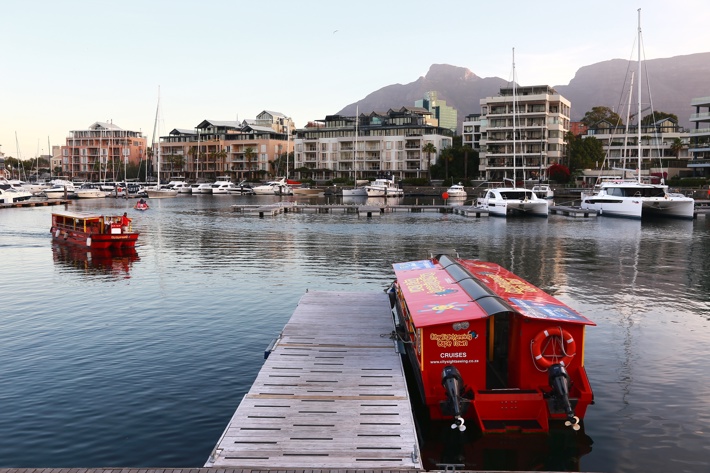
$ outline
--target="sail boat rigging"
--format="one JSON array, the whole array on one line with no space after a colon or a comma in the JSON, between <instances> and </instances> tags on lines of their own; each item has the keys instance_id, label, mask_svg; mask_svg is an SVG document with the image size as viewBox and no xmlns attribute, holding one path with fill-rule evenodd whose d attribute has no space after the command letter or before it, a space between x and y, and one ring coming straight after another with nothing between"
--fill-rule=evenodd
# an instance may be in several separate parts
<instances>
[{"instance_id":1,"label":"sail boat rigging","mask_svg":"<svg viewBox=\"0 0 710 473\"><path fill-rule=\"evenodd\" d=\"M358 187L357 176L357 156L358 146L359 124L359 106L356 106L355 129L354 138L353 161L353 171L354 187L351 189L343 189L342 192L343 197L368 197L367 189L364 187Z\"/></svg>"},{"instance_id":2,"label":"sail boat rigging","mask_svg":"<svg viewBox=\"0 0 710 473\"><path fill-rule=\"evenodd\" d=\"M642 160L641 129L642 125L641 78L642 65L641 54L641 9L638 9L637 76L637 110L636 117L637 121L636 130L637 161L636 178L632 180L621 179L602 181L594 193L582 193L581 208L590 210L594 210L603 215L640 219L649 216L660 216L687 219L693 219L695 202L693 198L680 194L668 192L668 186L663 183L659 184L643 183L641 178Z\"/></svg>"},{"instance_id":3,"label":"sail boat rigging","mask_svg":"<svg viewBox=\"0 0 710 473\"><path fill-rule=\"evenodd\" d=\"M146 189L149 198L161 198L176 197L179 191L161 187L160 174L160 169L161 161L160 156L159 131L158 123L160 115L159 116L160 106L160 93L159 93L154 126L152 144L153 153L156 158L157 170L157 184L154 188ZM156 138L157 137L158 141L156 144Z\"/></svg>"},{"instance_id":4,"label":"sail boat rigging","mask_svg":"<svg viewBox=\"0 0 710 473\"><path fill-rule=\"evenodd\" d=\"M512 158L513 162L512 166L513 172L512 185L492 188L488 188L483 198L479 198L477 204L488 211L491 216L526 215L548 217L548 207L551 203L551 200L540 198L533 190L522 188L517 188L516 183L517 166L516 162L517 126L516 120L517 96L515 74L515 52L513 47L513 58L512 65L513 69L512 88ZM501 89L501 95L507 96L509 92L505 89ZM512 180L504 177L504 182Z\"/></svg>"}]
</instances>

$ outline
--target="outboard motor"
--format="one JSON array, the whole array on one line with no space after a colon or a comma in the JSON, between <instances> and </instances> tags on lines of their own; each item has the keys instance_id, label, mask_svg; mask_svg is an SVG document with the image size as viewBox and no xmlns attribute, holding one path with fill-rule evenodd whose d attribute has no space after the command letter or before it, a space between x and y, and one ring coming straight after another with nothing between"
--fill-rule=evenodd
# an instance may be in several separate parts
<instances>
[{"instance_id":1,"label":"outboard motor","mask_svg":"<svg viewBox=\"0 0 710 473\"><path fill-rule=\"evenodd\" d=\"M449 412L454 416L455 422L451 426L452 429L457 429L462 432L466 430L466 426L464 424L464 420L462 416L465 410L463 403L468 401L463 398L464 389L462 377L459 372L454 366L448 365L442 370L442 384L446 392L447 400L442 406L444 412Z\"/></svg>"},{"instance_id":2,"label":"outboard motor","mask_svg":"<svg viewBox=\"0 0 710 473\"><path fill-rule=\"evenodd\" d=\"M568 419L565 423L565 426L571 426L575 431L580 429L579 420L571 406L569 398L569 393L571 382L570 378L563 364L553 364L548 370L548 381L553 390L553 397L555 401L561 403Z\"/></svg>"}]
</instances>

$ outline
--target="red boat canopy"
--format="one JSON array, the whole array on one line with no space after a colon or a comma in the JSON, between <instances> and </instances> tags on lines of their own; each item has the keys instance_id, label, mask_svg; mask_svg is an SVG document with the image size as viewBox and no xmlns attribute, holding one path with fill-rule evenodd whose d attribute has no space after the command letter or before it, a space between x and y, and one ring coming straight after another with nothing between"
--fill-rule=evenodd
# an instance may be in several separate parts
<instances>
[{"instance_id":1,"label":"red boat canopy","mask_svg":"<svg viewBox=\"0 0 710 473\"><path fill-rule=\"evenodd\" d=\"M393 264L398 284L402 291L415 326L420 327L486 318L497 313L510 311L518 313L524 317L587 325L596 325L558 300L526 281L496 264L474 260L455 260L443 255L439 260L424 260Z\"/></svg>"}]
</instances>

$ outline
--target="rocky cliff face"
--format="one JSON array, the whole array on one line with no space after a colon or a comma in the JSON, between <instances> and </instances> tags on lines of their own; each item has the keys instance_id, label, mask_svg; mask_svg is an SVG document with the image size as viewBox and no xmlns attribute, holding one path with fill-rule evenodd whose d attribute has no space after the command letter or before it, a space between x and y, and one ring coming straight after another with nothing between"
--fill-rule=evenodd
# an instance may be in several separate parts
<instances>
[{"instance_id":1,"label":"rocky cliff face","mask_svg":"<svg viewBox=\"0 0 710 473\"><path fill-rule=\"evenodd\" d=\"M479 99L498 94L500 88L508 85L507 81L497 77L482 78L465 68L442 64L431 65L427 74L408 84L389 85L371 93L361 100L340 110L338 114L355 115L356 104L362 114L371 111L384 111L405 106L413 106L415 101L424 98L427 91L437 91L437 97L458 110L459 126L465 116L472 113L480 113ZM642 106L649 106L648 91L645 75L649 80L653 110L676 114L682 126L690 128L689 116L696 111L689 105L693 98L710 96L710 52L645 61ZM600 105L611 107L624 117L628 99L624 98L628 91L627 71L636 68L636 63L619 59L613 59L580 68L568 85L553 85L556 90L572 102L571 120L578 121L593 107ZM634 105L637 99L632 98Z\"/></svg>"}]
</instances>

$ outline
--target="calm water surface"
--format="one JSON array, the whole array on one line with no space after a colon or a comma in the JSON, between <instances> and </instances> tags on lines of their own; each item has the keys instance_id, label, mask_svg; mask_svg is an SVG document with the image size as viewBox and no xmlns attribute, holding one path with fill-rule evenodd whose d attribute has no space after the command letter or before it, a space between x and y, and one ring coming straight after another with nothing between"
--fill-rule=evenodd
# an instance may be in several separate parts
<instances>
[{"instance_id":1,"label":"calm water surface","mask_svg":"<svg viewBox=\"0 0 710 473\"><path fill-rule=\"evenodd\" d=\"M355 215L289 214L261 219L232 212L231 203L265 201L271 197L183 196L154 202L147 213L132 210L133 201L109 199L77 201L69 205L72 210L114 209L128 212L141 234L136 256L106 261L52 245L49 233L51 207L0 210L0 261L2 269L0 322L0 467L201 467L263 363L263 349L278 334L306 290L383 291L393 278L391 263L426 257L431 249L455 247L462 256L496 262L551 293L597 323L587 331L586 365L597 403L588 409L582 436L563 434L452 439L447 431L431 426L422 453L427 464L456 459L471 469L710 472L710 220L649 222L552 216L548 219L476 219L440 213L398 213L367 219Z\"/></svg>"}]
</instances>

